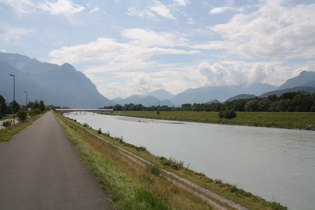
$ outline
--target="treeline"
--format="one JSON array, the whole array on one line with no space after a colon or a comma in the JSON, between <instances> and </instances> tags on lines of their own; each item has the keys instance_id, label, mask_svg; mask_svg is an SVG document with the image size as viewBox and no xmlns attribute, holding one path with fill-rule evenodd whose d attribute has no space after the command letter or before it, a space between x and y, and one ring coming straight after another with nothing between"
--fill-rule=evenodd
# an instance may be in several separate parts
<instances>
[{"instance_id":1,"label":"treeline","mask_svg":"<svg viewBox=\"0 0 315 210\"><path fill-rule=\"evenodd\" d=\"M315 112L315 93L309 93L305 91L300 91L298 92L288 92L281 95L282 96L271 95L265 98L260 98L258 97L246 99L238 99L231 101L227 101L223 103L218 102L216 103L204 103L184 104L180 107L156 106L146 107L140 104L137 105L133 104L127 104L123 106L118 104L114 106L107 106L103 108L107 108L114 109L114 111L208 111L221 112L226 110L230 110L242 112Z\"/></svg>"},{"instance_id":2,"label":"treeline","mask_svg":"<svg viewBox=\"0 0 315 210\"><path fill-rule=\"evenodd\" d=\"M43 100L39 101L29 102L26 106L24 105L21 106L20 104L15 101L13 101L8 104L7 104L5 99L1 94L0 97L0 119L9 114L16 114L20 112L21 113L25 112L27 114L31 116L42 113L43 112L50 108L48 107L46 107Z\"/></svg>"}]
</instances>

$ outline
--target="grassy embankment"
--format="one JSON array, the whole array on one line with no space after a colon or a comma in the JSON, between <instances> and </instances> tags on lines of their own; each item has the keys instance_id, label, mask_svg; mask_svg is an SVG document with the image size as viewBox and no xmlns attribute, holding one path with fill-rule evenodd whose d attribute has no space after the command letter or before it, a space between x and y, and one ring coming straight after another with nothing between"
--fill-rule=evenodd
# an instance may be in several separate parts
<instances>
[{"instance_id":1,"label":"grassy embankment","mask_svg":"<svg viewBox=\"0 0 315 210\"><path fill-rule=\"evenodd\" d=\"M27 118L27 120L23 122L19 122L15 124L12 124L8 127L4 129L0 130L0 145L3 141L4 142L11 140L12 136L13 136L18 133L25 128L30 125L44 114L39 114L41 115L37 115Z\"/></svg>"},{"instance_id":2,"label":"grassy embankment","mask_svg":"<svg viewBox=\"0 0 315 210\"><path fill-rule=\"evenodd\" d=\"M197 196L184 190L166 179L163 175L163 170L167 170L177 174L231 200L244 206L250 209L287 209L276 202L268 202L240 189L235 186L223 183L221 180L212 180L201 173L197 173L184 167L181 162L151 155L144 147L137 147L126 143L120 138L114 138L107 134L97 134L98 131L93 130L86 125L81 125L60 115L55 115L67 133L69 139L74 143L82 158L86 162L101 184L111 197L117 209L210 209L214 208ZM121 147L152 163L145 167L125 156L115 147L97 138L96 135ZM219 200L211 199L229 209L233 209L226 204L222 204ZM86 131L92 132L92 134Z\"/></svg>"},{"instance_id":3,"label":"grassy embankment","mask_svg":"<svg viewBox=\"0 0 315 210\"><path fill-rule=\"evenodd\" d=\"M120 115L136 117L158 119L185 121L208 123L224 124L243 125L253 126L270 127L286 128L299 129L310 129L315 130L315 112L237 112L237 117L230 119L219 119L219 112L203 112L181 111L160 111L158 115L156 111L122 111L120 112L116 111L111 114Z\"/></svg>"}]
</instances>

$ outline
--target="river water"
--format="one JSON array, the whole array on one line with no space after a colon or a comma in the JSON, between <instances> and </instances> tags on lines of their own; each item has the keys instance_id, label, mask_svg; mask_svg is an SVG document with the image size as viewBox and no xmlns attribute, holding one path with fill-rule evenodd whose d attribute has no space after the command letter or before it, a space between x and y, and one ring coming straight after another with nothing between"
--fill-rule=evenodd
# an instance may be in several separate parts
<instances>
[{"instance_id":1,"label":"river water","mask_svg":"<svg viewBox=\"0 0 315 210\"><path fill-rule=\"evenodd\" d=\"M112 137L123 137L123 141L139 146L143 146L154 155L177 159L184 162L184 166L198 172L202 172L212 179L220 179L224 182L236 185L236 186L270 201L276 201L292 209L308 210L315 208L315 132L311 131L269 128L210 124L141 119L116 116L101 115L88 113L70 113L65 116L75 119L82 124L86 123L94 129L101 128L102 132L109 132Z\"/></svg>"}]
</instances>

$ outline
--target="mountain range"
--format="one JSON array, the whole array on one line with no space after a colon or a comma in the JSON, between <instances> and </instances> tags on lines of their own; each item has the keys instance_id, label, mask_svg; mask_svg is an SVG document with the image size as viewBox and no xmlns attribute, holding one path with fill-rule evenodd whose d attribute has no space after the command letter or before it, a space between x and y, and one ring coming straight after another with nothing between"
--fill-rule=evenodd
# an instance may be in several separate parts
<instances>
[{"instance_id":1,"label":"mountain range","mask_svg":"<svg viewBox=\"0 0 315 210\"><path fill-rule=\"evenodd\" d=\"M45 104L50 105L54 105L63 107L80 108L97 108L113 104L110 100L106 98L97 91L96 87L82 72L78 71L71 65L66 63L61 66L54 64L40 62L35 59L31 59L23 55L6 53L0 53L0 95L3 95L8 102L13 100L12 96L13 88L13 77L9 76L14 73L16 82L16 101L23 105L26 103L26 93L23 91L27 91L28 97L31 101L40 100L44 100Z\"/></svg>"},{"instance_id":2,"label":"mountain range","mask_svg":"<svg viewBox=\"0 0 315 210\"><path fill-rule=\"evenodd\" d=\"M192 89L188 89L181 93L174 95L163 89L157 90L145 95L132 95L124 99L118 98L110 100L99 93L95 85L82 72L78 71L71 65L66 63L60 66L59 65L42 62L35 59L31 59L23 55L7 53L0 53L0 95L3 95L7 102L12 101L13 78L9 76L14 73L16 81L16 101L24 106L26 99L26 93L23 91L27 91L28 97L31 101L38 100L44 100L47 105L54 105L63 107L78 108L98 108L118 104L124 105L132 103L135 104L141 104L145 106L163 105L172 106L180 106L186 103L207 103L217 100L221 102L238 98L254 96L265 97L272 94L280 95L285 92L303 90L310 92L315 92L315 72L309 71L301 72L299 76L289 79L285 83L278 87L267 84L258 83L250 85L243 84L239 85L219 86L208 86Z\"/></svg>"}]
</instances>

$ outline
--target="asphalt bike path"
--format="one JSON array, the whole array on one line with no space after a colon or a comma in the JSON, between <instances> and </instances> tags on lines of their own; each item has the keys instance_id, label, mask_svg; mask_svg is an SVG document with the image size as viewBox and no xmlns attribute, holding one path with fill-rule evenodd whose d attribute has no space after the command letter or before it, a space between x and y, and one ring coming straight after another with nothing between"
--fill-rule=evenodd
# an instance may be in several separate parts
<instances>
[{"instance_id":1,"label":"asphalt bike path","mask_svg":"<svg viewBox=\"0 0 315 210\"><path fill-rule=\"evenodd\" d=\"M91 209L95 210L100 209L113 209L112 205L110 201L87 166L82 163L79 156L74 147L68 140L64 131L50 111L25 129L13 137L11 141L0 144L0 209L77 209Z\"/></svg>"}]
</instances>

